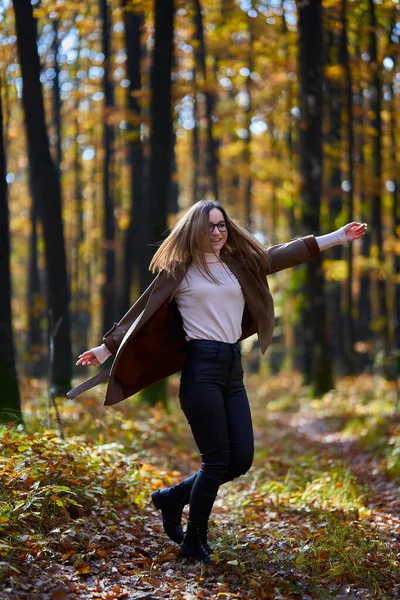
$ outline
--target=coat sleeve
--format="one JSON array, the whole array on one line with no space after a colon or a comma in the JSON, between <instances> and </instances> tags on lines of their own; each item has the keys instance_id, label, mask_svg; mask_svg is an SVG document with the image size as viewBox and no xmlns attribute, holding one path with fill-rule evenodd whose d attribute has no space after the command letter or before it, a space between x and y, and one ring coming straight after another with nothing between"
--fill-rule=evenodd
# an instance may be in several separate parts
<instances>
[{"instance_id":1,"label":"coat sleeve","mask_svg":"<svg viewBox=\"0 0 400 600\"><path fill-rule=\"evenodd\" d=\"M282 244L274 245L266 248L265 252L269 261L270 265L269 273L274 273L306 262L312 259L318 258L320 255L320 249L314 235L310 235Z\"/></svg>"},{"instance_id":2,"label":"coat sleeve","mask_svg":"<svg viewBox=\"0 0 400 600\"><path fill-rule=\"evenodd\" d=\"M115 322L111 328L104 334L102 339L108 350L114 355L115 355L127 331L143 311L151 295L158 277L158 275L149 286L123 317L119 322Z\"/></svg>"}]
</instances>

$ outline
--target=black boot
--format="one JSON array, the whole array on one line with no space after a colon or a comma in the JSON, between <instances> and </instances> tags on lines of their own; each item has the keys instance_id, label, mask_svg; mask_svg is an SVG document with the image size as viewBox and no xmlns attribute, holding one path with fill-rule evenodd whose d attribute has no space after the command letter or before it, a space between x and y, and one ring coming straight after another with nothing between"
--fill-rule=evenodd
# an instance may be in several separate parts
<instances>
[{"instance_id":1,"label":"black boot","mask_svg":"<svg viewBox=\"0 0 400 600\"><path fill-rule=\"evenodd\" d=\"M180 549L179 555L182 557L189 557L201 559L206 564L215 564L215 561L210 557L211 550L207 542L207 524L201 525L189 523L182 543Z\"/></svg>"},{"instance_id":2,"label":"black boot","mask_svg":"<svg viewBox=\"0 0 400 600\"><path fill-rule=\"evenodd\" d=\"M182 542L184 536L181 524L182 513L185 505L189 503L191 486L189 486L184 482L169 488L158 490L152 493L151 497L155 507L162 512L163 528L171 540L179 544Z\"/></svg>"}]
</instances>

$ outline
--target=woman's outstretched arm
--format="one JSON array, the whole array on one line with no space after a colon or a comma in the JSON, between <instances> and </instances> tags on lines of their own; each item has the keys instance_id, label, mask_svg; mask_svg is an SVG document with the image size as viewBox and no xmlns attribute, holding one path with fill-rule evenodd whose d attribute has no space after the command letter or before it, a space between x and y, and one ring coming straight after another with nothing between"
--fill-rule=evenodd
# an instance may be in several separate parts
<instances>
[{"instance_id":1,"label":"woman's outstretched arm","mask_svg":"<svg viewBox=\"0 0 400 600\"><path fill-rule=\"evenodd\" d=\"M347 224L338 230L328 234L320 236L316 236L310 235L282 244L273 245L265 249L270 265L269 273L274 273L306 262L314 258L318 258L320 251L324 250L339 244L345 244L360 238L366 233L367 227L365 223L352 222Z\"/></svg>"}]
</instances>

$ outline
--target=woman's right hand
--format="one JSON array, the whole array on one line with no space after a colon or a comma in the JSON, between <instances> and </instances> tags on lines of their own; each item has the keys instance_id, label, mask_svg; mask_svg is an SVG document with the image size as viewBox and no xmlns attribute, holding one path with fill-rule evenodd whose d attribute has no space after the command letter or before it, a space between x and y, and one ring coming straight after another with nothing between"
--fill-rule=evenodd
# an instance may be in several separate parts
<instances>
[{"instance_id":1,"label":"woman's right hand","mask_svg":"<svg viewBox=\"0 0 400 600\"><path fill-rule=\"evenodd\" d=\"M75 365L90 366L100 366L101 363L98 361L93 351L92 350L88 350L83 353L84 354L79 355L78 360Z\"/></svg>"}]
</instances>

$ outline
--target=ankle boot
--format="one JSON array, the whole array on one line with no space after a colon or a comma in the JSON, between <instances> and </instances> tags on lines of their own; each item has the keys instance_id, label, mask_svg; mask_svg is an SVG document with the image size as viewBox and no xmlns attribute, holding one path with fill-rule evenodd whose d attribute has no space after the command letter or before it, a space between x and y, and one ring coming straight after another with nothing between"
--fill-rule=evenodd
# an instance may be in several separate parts
<instances>
[{"instance_id":1,"label":"ankle boot","mask_svg":"<svg viewBox=\"0 0 400 600\"><path fill-rule=\"evenodd\" d=\"M190 494L190 489L183 481L181 483L169 488L158 490L152 493L151 498L156 509L161 510L164 530L171 540L179 544L182 542L184 536L181 524L182 513L185 505L189 502Z\"/></svg>"},{"instance_id":2,"label":"ankle boot","mask_svg":"<svg viewBox=\"0 0 400 600\"><path fill-rule=\"evenodd\" d=\"M207 542L207 524L201 525L189 523L182 543L180 549L179 555L182 557L189 557L201 559L206 564L215 564L215 561L211 558L210 554L212 551Z\"/></svg>"}]
</instances>

